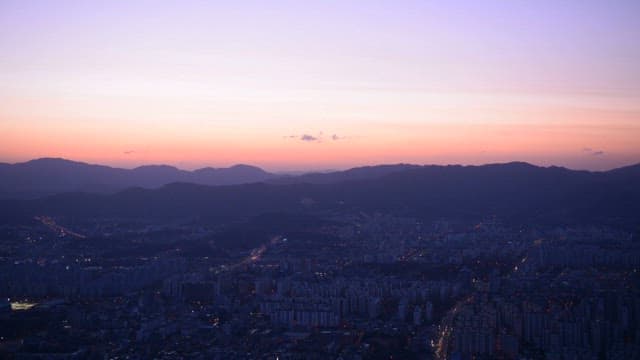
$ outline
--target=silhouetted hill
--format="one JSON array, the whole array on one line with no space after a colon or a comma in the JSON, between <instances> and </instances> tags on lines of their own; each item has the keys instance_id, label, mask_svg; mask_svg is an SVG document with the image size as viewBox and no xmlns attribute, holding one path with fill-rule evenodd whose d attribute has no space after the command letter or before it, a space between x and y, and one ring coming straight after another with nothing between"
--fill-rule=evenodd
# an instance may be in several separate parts
<instances>
[{"instance_id":1,"label":"silhouetted hill","mask_svg":"<svg viewBox=\"0 0 640 360\"><path fill-rule=\"evenodd\" d=\"M522 224L531 223L601 223L631 226L640 225L640 176L633 171L588 172L570 170L558 167L537 167L523 162L480 166L430 166L412 167L376 178L327 184L312 184L306 183L281 185L265 183L215 187L181 183L170 184L159 189L130 189L113 195L63 194L33 201L3 202L3 206L12 206L13 210L28 214L88 216L156 217L193 217L248 216L271 212L303 213L310 210L382 211L428 219L443 218L476 219L491 215Z\"/></svg>"},{"instance_id":2,"label":"silhouetted hill","mask_svg":"<svg viewBox=\"0 0 640 360\"><path fill-rule=\"evenodd\" d=\"M325 184L341 182L362 180L378 178L390 174L407 170L420 168L420 165L402 164L394 164L392 165L383 165L360 167L349 169L344 171L340 171L321 173L311 173L295 176L289 176L273 179L268 182L278 184L309 183L310 184Z\"/></svg>"},{"instance_id":3,"label":"silhouetted hill","mask_svg":"<svg viewBox=\"0 0 640 360\"><path fill-rule=\"evenodd\" d=\"M629 179L640 176L640 163L633 165L619 168L609 171L609 172L612 176L616 176L620 178L627 178Z\"/></svg>"},{"instance_id":4,"label":"silhouetted hill","mask_svg":"<svg viewBox=\"0 0 640 360\"><path fill-rule=\"evenodd\" d=\"M239 164L226 168L214 168L208 167L196 170L193 173L195 177L202 179L201 184L210 184L215 181L219 185L223 185L249 183L268 180L277 177L274 175L266 172L258 167L243 164Z\"/></svg>"},{"instance_id":5,"label":"silhouetted hill","mask_svg":"<svg viewBox=\"0 0 640 360\"><path fill-rule=\"evenodd\" d=\"M191 171L182 170L172 166L162 165L146 165L131 169L114 168L107 166L90 164L57 158L42 158L22 163L12 164L0 163L0 198L31 199L67 192L114 193L130 187L157 188L175 182L179 182L217 186L267 182L275 184L294 184L298 183L325 184L378 178L396 172L417 168L420 166L403 164L362 167L341 171L322 173L312 173L295 176L285 176L269 173L257 167L243 164L234 165L228 168L217 168L207 167Z\"/></svg>"},{"instance_id":6,"label":"silhouetted hill","mask_svg":"<svg viewBox=\"0 0 640 360\"><path fill-rule=\"evenodd\" d=\"M237 165L227 168L205 168L193 171L184 171L171 166L161 165L153 165L143 166L133 169L114 168L106 166L89 164L56 158L43 158L22 163L12 164L0 164L0 197L21 198L33 198L63 192L71 192L75 191L105 193L115 192L130 187L156 188L174 182L186 182L209 185L223 185L247 183L264 181L275 176L256 167L245 165Z\"/></svg>"}]
</instances>

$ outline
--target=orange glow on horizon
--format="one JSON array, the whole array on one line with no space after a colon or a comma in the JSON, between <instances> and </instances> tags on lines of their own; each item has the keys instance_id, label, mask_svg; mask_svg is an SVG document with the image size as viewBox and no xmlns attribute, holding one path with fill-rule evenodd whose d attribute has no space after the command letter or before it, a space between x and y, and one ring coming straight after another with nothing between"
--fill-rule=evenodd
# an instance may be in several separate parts
<instances>
[{"instance_id":1,"label":"orange glow on horizon","mask_svg":"<svg viewBox=\"0 0 640 360\"><path fill-rule=\"evenodd\" d=\"M0 7L0 162L19 162L41 157L55 157L125 167L163 163L188 169L246 163L272 170L332 169L384 163L469 164L516 161L599 170L640 162L640 85L638 35L637 4L571 4L486 2L463 4L421 2L381 3L339 2L277 5L187 2L182 4L104 3L97 12L92 5L66 1L29 3L6 1Z\"/></svg>"}]
</instances>

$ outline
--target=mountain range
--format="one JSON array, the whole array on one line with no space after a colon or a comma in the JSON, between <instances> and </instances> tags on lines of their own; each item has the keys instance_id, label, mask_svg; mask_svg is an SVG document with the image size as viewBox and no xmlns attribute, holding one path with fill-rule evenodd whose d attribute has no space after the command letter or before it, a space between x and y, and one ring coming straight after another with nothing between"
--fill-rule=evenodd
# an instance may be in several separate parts
<instances>
[{"instance_id":1,"label":"mountain range","mask_svg":"<svg viewBox=\"0 0 640 360\"><path fill-rule=\"evenodd\" d=\"M115 168L107 166L90 164L57 158L42 158L22 163L10 164L0 164L0 197L9 198L34 198L64 192L77 192L112 193L132 187L155 188L174 182L184 182L207 185L224 185L261 182L276 176L257 167L246 165L235 165L228 168L213 168L209 167L188 171L165 165L148 165L131 169Z\"/></svg>"},{"instance_id":2,"label":"mountain range","mask_svg":"<svg viewBox=\"0 0 640 360\"><path fill-rule=\"evenodd\" d=\"M316 184L367 179L413 168L418 166L405 164L362 167L341 171L322 173L310 173L296 176L271 173L254 166L240 164L225 168L217 168L207 167L191 171L182 170L169 165L148 165L130 169L116 168L107 166L90 164L58 158L42 158L20 163L12 164L0 163L0 198L31 199L66 192L113 193L132 187L138 187L151 189L178 182L212 186L245 184L263 182L278 184L309 183Z\"/></svg>"},{"instance_id":3,"label":"mountain range","mask_svg":"<svg viewBox=\"0 0 640 360\"><path fill-rule=\"evenodd\" d=\"M300 213L311 211L351 212L356 211L385 212L428 219L447 218L476 219L494 215L517 224L538 223L554 223L609 224L640 229L640 164L603 172L577 171L559 167L540 167L520 162L474 166L446 166L388 165L359 168L333 173L281 177L254 169L246 173L261 176L262 181L250 183L250 177L245 177L242 184L215 186L182 182L175 182L155 188L132 187L111 194L80 192L62 193L31 200L0 200L0 216L21 214L27 216L40 214L77 217L96 216L168 218L185 217L213 218L217 217L250 216L277 212ZM148 174L148 184L158 185L161 181ZM172 174L174 170L154 167L149 169Z\"/></svg>"}]
</instances>

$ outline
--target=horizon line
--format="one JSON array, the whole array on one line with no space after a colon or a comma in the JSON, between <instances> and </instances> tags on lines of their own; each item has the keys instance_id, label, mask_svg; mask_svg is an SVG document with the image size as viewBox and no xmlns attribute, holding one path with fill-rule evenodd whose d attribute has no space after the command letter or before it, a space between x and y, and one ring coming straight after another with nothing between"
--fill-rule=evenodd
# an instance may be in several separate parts
<instances>
[{"instance_id":1,"label":"horizon line","mask_svg":"<svg viewBox=\"0 0 640 360\"><path fill-rule=\"evenodd\" d=\"M49 160L63 161L92 166L99 166L108 167L113 169L132 170L144 167L170 167L180 171L192 172L204 169L227 169L239 166L247 166L254 167L269 173L277 175L279 174L298 175L317 173L327 173L345 171L361 168L384 166L397 166L402 165L427 167L428 166L437 166L446 167L451 166L476 167L496 165L519 164L524 164L540 168L561 168L573 171L584 171L594 173L602 173L633 166L640 165L640 161L601 170L583 169L573 168L566 166L553 164L549 165L544 165L522 160L514 160L501 162L473 163L424 163L400 162L365 164L345 167L341 167L320 169L297 169L273 171L261 166L248 163L240 162L225 166L214 166L208 165L200 167L189 168L181 168L176 165L168 163L147 163L132 167L120 166L116 166L103 163L98 163L72 159L61 157L54 157L44 156L16 162L8 162L0 161L0 164L11 165L17 165L24 164L36 161Z\"/></svg>"}]
</instances>

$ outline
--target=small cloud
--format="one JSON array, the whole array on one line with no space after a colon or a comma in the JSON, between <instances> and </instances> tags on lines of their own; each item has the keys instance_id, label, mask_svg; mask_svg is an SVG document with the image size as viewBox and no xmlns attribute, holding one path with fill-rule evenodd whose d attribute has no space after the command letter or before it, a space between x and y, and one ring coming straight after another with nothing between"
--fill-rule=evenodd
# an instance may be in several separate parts
<instances>
[{"instance_id":1,"label":"small cloud","mask_svg":"<svg viewBox=\"0 0 640 360\"><path fill-rule=\"evenodd\" d=\"M605 151L601 150L596 150L592 148L588 147L586 147L582 149L583 152L589 155L596 156L601 156L605 155Z\"/></svg>"},{"instance_id":2,"label":"small cloud","mask_svg":"<svg viewBox=\"0 0 640 360\"><path fill-rule=\"evenodd\" d=\"M327 135L321 131L313 135L308 133L304 133L299 135L287 135L282 137L285 139L293 139L302 141L307 142L324 142L325 140L329 140L334 141L343 140L351 138L346 136L341 136L337 134Z\"/></svg>"},{"instance_id":3,"label":"small cloud","mask_svg":"<svg viewBox=\"0 0 640 360\"><path fill-rule=\"evenodd\" d=\"M135 152L135 150L127 150L123 152L126 156L127 155L134 154Z\"/></svg>"}]
</instances>

